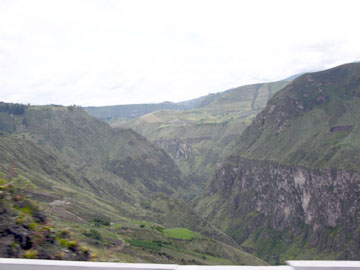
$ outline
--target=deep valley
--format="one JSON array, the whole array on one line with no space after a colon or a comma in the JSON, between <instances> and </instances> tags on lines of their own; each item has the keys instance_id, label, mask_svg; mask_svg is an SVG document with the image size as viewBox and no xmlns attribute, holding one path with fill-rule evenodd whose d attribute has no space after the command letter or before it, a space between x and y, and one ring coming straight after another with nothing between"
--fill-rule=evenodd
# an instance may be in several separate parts
<instances>
[{"instance_id":1,"label":"deep valley","mask_svg":"<svg viewBox=\"0 0 360 270\"><path fill-rule=\"evenodd\" d=\"M180 103L143 104L95 107L62 106L58 105L38 106L6 103L0 102L0 159L1 187L0 256L7 257L191 264L216 264L257 265L282 264L289 259L327 259L360 260L360 63L351 63L315 73L307 73L287 80L243 86Z\"/></svg>"}]
</instances>

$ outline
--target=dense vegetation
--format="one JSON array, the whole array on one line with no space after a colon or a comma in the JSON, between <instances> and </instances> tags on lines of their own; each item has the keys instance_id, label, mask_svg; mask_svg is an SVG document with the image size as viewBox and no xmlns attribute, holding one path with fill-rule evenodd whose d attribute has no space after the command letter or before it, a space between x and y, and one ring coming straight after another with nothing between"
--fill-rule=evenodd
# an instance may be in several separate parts
<instances>
[{"instance_id":1,"label":"dense vegetation","mask_svg":"<svg viewBox=\"0 0 360 270\"><path fill-rule=\"evenodd\" d=\"M0 102L0 112L6 112L10 114L16 115L20 115L24 114L26 106L22 104L12 104L8 103Z\"/></svg>"}]
</instances>

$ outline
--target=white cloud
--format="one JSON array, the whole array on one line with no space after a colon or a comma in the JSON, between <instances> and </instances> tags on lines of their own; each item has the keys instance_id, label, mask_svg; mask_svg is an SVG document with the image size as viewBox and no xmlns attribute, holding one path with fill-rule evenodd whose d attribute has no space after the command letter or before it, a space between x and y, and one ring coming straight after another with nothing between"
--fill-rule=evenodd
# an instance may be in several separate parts
<instances>
[{"instance_id":1,"label":"white cloud","mask_svg":"<svg viewBox=\"0 0 360 270\"><path fill-rule=\"evenodd\" d=\"M358 34L358 12L360 5L357 1L243 1L229 0L207 1L201 0L191 1L83 0L14 0L8 1L0 0L0 100L37 104L55 103L59 104L102 105L184 100L249 83L276 80L304 71L317 70L360 59L360 38Z\"/></svg>"}]
</instances>

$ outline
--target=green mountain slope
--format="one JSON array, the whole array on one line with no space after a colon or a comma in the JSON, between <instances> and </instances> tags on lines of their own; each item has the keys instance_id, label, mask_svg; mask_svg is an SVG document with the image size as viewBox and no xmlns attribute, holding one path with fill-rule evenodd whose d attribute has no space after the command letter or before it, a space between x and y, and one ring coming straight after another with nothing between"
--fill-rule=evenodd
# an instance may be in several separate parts
<instances>
[{"instance_id":1,"label":"green mountain slope","mask_svg":"<svg viewBox=\"0 0 360 270\"><path fill-rule=\"evenodd\" d=\"M41 204L47 214L56 225L71 226L77 238L88 243L97 253L99 259L108 260L156 262L181 262L183 258L185 263L215 263L217 257L225 263L244 263L263 264L264 262L237 249L233 240L193 212L188 205L180 199L186 187L178 168L167 154L133 131L121 128L112 128L107 124L90 116L82 110L76 107L44 106L28 106L0 103L0 169L8 178L15 178L27 185L22 191L34 200ZM136 229L129 225L136 220L144 220L161 228L182 227L201 233L204 242L193 246L192 239L179 248L176 243L167 245L167 251L163 250L156 241L169 242L165 233L136 227L137 234L132 233ZM93 231L93 220L109 220L115 224L123 224L118 227L108 227L97 230L103 237ZM230 244L228 253L216 253L207 259L205 246L211 243L219 250ZM184 255L192 250L193 254L189 256Z\"/></svg>"},{"instance_id":2,"label":"green mountain slope","mask_svg":"<svg viewBox=\"0 0 360 270\"><path fill-rule=\"evenodd\" d=\"M261 109L265 107L268 98L288 83L287 81L280 81L278 82L250 85L237 88L216 94L209 95L201 100L196 109L181 111L162 110L147 114L135 119L120 122L110 121L113 126L121 125L132 129L141 134L168 153L179 167L190 184L194 184L192 193L196 193L207 181L214 174L216 165L223 157L227 153L231 150L236 139Z\"/></svg>"},{"instance_id":3,"label":"green mountain slope","mask_svg":"<svg viewBox=\"0 0 360 270\"><path fill-rule=\"evenodd\" d=\"M185 228L173 228L167 229L160 225L144 221L125 219L120 223L110 223L108 219L98 217L89 222L69 219L69 216L56 217L54 212L59 210L62 201L56 200L48 205L31 200L24 195L31 184L23 179L11 177L10 181L0 178L0 253L1 257L11 257L35 259L81 260L166 263L193 264L232 264L267 265L264 261L233 247L209 238Z\"/></svg>"},{"instance_id":4,"label":"green mountain slope","mask_svg":"<svg viewBox=\"0 0 360 270\"><path fill-rule=\"evenodd\" d=\"M358 97L360 96L359 77L359 64L350 64L322 72L312 73L303 76L296 80L283 91L279 92L269 103L267 107L259 116L251 127L247 130L239 144L239 152L250 158L275 160L283 164L296 165L318 168L358 169L360 148L359 133L359 121L358 117L360 110Z\"/></svg>"},{"instance_id":5,"label":"green mountain slope","mask_svg":"<svg viewBox=\"0 0 360 270\"><path fill-rule=\"evenodd\" d=\"M81 173L81 179L74 179L79 186L96 186L96 192L116 197L121 195L121 185L133 188L145 195L151 192L156 192L160 191L169 194L173 193L184 185L179 172L177 168L165 152L155 147L144 138L131 130L121 129L113 129L108 125L90 116L80 109L61 107L26 107L24 115L14 115L4 112L2 116L1 128L3 132L12 131L2 137L5 147L15 146L19 148L21 144L25 147L39 148L54 155L53 159L58 159L57 165L71 166L62 170L75 170ZM101 179L104 174L111 174L112 177ZM16 158L6 162L16 162ZM28 157L24 161L30 162ZM11 153L10 148L6 152ZM52 172L57 173L58 169ZM90 179L85 180L84 176ZM131 192L128 196L132 196Z\"/></svg>"},{"instance_id":6,"label":"green mountain slope","mask_svg":"<svg viewBox=\"0 0 360 270\"><path fill-rule=\"evenodd\" d=\"M360 219L360 201L359 142L360 74L360 63L345 65L321 72L306 74L296 79L272 97L265 108L245 131L237 142L232 155L225 162L205 190L195 201L196 210L230 235L247 250L273 264L282 263L288 259L359 259Z\"/></svg>"}]
</instances>

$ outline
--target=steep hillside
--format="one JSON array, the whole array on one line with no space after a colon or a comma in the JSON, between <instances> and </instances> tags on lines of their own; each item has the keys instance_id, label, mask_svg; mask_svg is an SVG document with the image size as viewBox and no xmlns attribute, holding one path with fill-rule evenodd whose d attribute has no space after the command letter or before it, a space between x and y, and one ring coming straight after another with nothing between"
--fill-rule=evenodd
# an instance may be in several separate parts
<instances>
[{"instance_id":1,"label":"steep hillside","mask_svg":"<svg viewBox=\"0 0 360 270\"><path fill-rule=\"evenodd\" d=\"M98 217L88 222L68 219L66 215L57 218L53 211L58 211L63 203L58 199L48 205L44 203L37 203L23 195L32 184L24 179L11 177L10 180L0 179L0 257L9 257L39 259L110 261L192 264L232 264L265 265L264 261L233 247L209 238L185 228L166 228L158 224L130 219L124 220L120 223L110 223L109 219Z\"/></svg>"},{"instance_id":2,"label":"steep hillside","mask_svg":"<svg viewBox=\"0 0 360 270\"><path fill-rule=\"evenodd\" d=\"M221 160L223 156L231 150L236 139L260 110L265 107L268 98L288 83L287 81L282 81L278 82L250 85L237 88L216 94L209 95L201 100L197 105L196 109L181 111L176 111L164 110L151 113L129 121L119 123L115 121L109 122L115 126L119 125L134 129L141 134L168 153L179 167L189 183L193 184L193 194L197 192L212 175L215 171L216 164Z\"/></svg>"},{"instance_id":3,"label":"steep hillside","mask_svg":"<svg viewBox=\"0 0 360 270\"><path fill-rule=\"evenodd\" d=\"M64 168L63 171L74 170L81 173L81 177L75 181L80 187L93 185L97 187L92 191L116 198L125 193L122 186L133 187L145 196L150 192L162 192L171 194L180 189L184 185L179 172L177 168L165 152L155 147L144 138L131 130L123 129L112 129L109 125L90 116L80 109L71 107L46 107L25 107L24 114L12 114L2 113L1 130L5 134L2 138L4 153L17 153L4 148L13 146L19 150L20 146L42 149L25 152L31 154L37 151L45 150L48 156L52 154L58 161L56 166L67 165L71 168ZM19 162L14 158L4 156L6 163ZM50 166L48 174L57 173L62 169L52 171ZM24 158L24 162L30 162L34 159ZM136 196L128 192L127 196ZM103 176L110 173L112 177ZM48 158L47 162L52 162Z\"/></svg>"},{"instance_id":4,"label":"steep hillside","mask_svg":"<svg viewBox=\"0 0 360 270\"><path fill-rule=\"evenodd\" d=\"M26 198L20 189L16 188L16 182L13 178L11 182L0 177L0 246L0 255L2 258L7 257L14 257L46 259L86 260L94 259L97 257L85 246L80 244L70 237L70 231L66 231L66 237L64 237L64 231L58 230L49 223L47 215L39 207L36 203ZM62 242L60 237L63 237Z\"/></svg>"},{"instance_id":5,"label":"steep hillside","mask_svg":"<svg viewBox=\"0 0 360 270\"><path fill-rule=\"evenodd\" d=\"M7 177L18 179L26 184L25 194L41 204L55 224L67 224L77 232L77 237L90 244L100 254L99 258L127 261L162 262L181 262L182 257L188 263L215 263L216 257L224 259L224 263L234 263L251 262L259 265L262 261L237 249L233 240L200 217L185 203L181 199L185 186L178 168L164 151L154 146L143 137L131 130L120 128L112 128L107 124L90 116L82 110L76 107L46 106L28 106L0 103L0 169ZM163 232L156 236L154 232L137 227L138 234L133 234L135 228L125 229L135 220L144 220L162 228L183 227L201 234L202 244L193 244L190 238L185 246L176 247L181 244L167 244L166 249L174 255L168 258L163 254L158 254L162 249L156 241L169 242ZM115 224L123 224L118 227L105 228L98 231L104 235L102 242L93 230L92 220L108 220ZM230 245L228 253L215 253L206 260L206 241L215 245L218 251L226 243ZM100 241L100 245L88 240L90 236ZM142 253L135 250L140 247L146 248ZM183 255L191 250L195 253L190 256Z\"/></svg>"},{"instance_id":6,"label":"steep hillside","mask_svg":"<svg viewBox=\"0 0 360 270\"><path fill-rule=\"evenodd\" d=\"M196 210L224 230L246 249L271 263L281 263L289 259L360 259L360 169L359 165L360 145L359 112L360 104L360 64L348 64L321 72L306 74L298 78L272 97L266 107L243 133L237 143L233 153L217 171L216 175L203 193L195 200Z\"/></svg>"},{"instance_id":7,"label":"steep hillside","mask_svg":"<svg viewBox=\"0 0 360 270\"><path fill-rule=\"evenodd\" d=\"M53 107L49 106L35 107L24 107L24 113L10 114L5 111L1 113L0 127L3 134L0 138L0 147L1 151L0 168L3 172L8 172L13 165L15 171L35 184L35 191L46 191L46 195L39 199L50 200L58 199L71 201L68 207L72 212L79 215L83 218L94 217L94 211L109 217L128 216L143 216L150 215L147 210L141 207L140 203L150 197L152 193L160 192L177 197L179 192L185 187L179 171L168 155L163 151L155 147L143 137L130 130L124 129L113 129L107 124L90 116L80 109L71 107Z\"/></svg>"}]
</instances>

